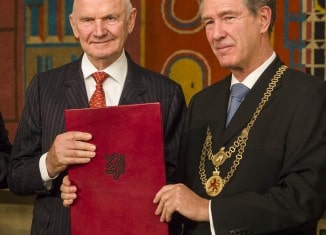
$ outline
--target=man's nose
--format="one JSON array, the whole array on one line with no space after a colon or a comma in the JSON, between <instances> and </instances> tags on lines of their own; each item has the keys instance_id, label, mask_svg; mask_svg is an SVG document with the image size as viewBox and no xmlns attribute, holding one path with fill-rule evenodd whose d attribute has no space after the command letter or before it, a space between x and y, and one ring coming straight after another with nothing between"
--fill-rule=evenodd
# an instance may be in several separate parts
<instances>
[{"instance_id":1,"label":"man's nose","mask_svg":"<svg viewBox=\"0 0 326 235\"><path fill-rule=\"evenodd\" d=\"M107 31L105 24L106 23L102 21L104 20L98 19L96 20L95 21L95 30L94 34L98 37L100 37L104 35Z\"/></svg>"}]
</instances>

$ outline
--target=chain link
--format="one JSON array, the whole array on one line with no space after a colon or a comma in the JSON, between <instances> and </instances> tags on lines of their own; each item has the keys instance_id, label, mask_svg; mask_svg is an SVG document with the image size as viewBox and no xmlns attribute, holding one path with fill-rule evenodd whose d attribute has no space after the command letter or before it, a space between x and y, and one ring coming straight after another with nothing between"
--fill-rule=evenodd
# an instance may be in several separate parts
<instances>
[{"instance_id":1,"label":"chain link","mask_svg":"<svg viewBox=\"0 0 326 235\"><path fill-rule=\"evenodd\" d=\"M236 151L238 148L235 159L229 171L226 176L223 180L224 185L229 182L232 177L237 169L243 156L248 139L249 133L254 124L261 112L263 108L268 101L279 80L288 66L282 65L275 74L271 80L257 108L247 126L243 129L241 133L234 142L229 148L229 149L225 151L227 158L230 158ZM205 170L205 157L206 155L210 161L213 157L212 146L212 134L208 125L205 141L203 145L200 161L199 168L199 174L202 184L206 187L207 178ZM219 172L219 167L215 168L216 172ZM224 150L223 146L220 150Z\"/></svg>"}]
</instances>

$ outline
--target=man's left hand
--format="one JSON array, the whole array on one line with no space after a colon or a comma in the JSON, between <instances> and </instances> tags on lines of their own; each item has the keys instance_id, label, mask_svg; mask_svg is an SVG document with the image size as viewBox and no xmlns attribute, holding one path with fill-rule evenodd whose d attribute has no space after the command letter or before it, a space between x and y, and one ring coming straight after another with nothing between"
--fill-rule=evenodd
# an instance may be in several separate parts
<instances>
[{"instance_id":1,"label":"man's left hand","mask_svg":"<svg viewBox=\"0 0 326 235\"><path fill-rule=\"evenodd\" d=\"M181 214L191 220L198 221L209 221L209 200L201 197L196 194L183 184L175 184L163 186L159 192L156 195L153 202L158 204L155 214L161 216L160 219L161 222L170 222L173 213L177 212Z\"/></svg>"}]
</instances>

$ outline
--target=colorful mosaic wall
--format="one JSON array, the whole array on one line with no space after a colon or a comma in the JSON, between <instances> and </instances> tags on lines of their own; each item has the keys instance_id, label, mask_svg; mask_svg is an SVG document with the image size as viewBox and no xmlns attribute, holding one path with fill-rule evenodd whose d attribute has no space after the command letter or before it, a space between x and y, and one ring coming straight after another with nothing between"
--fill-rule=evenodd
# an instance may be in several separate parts
<instances>
[{"instance_id":1,"label":"colorful mosaic wall","mask_svg":"<svg viewBox=\"0 0 326 235\"><path fill-rule=\"evenodd\" d=\"M325 9L326 1L324 0L304 0L302 7L302 11L305 16L305 20L301 22L303 30L302 39L305 45L302 49L302 54L301 59L302 63L302 67L305 67L306 71L317 76L326 80L326 41L326 7Z\"/></svg>"},{"instance_id":2,"label":"colorful mosaic wall","mask_svg":"<svg viewBox=\"0 0 326 235\"><path fill-rule=\"evenodd\" d=\"M25 71L24 84L25 90L30 81L35 74L61 65L77 59L82 53L79 43L74 38L69 21L69 15L72 11L73 0L25 0L24 5L25 13L24 11L25 24L24 22L25 36L24 50L25 58ZM130 44L133 46L128 46L129 51L137 62L139 62L140 46L140 18L139 18L135 27L135 31L130 37ZM140 9L140 1L136 1L132 4L138 9Z\"/></svg>"},{"instance_id":3,"label":"colorful mosaic wall","mask_svg":"<svg viewBox=\"0 0 326 235\"><path fill-rule=\"evenodd\" d=\"M325 69L325 28L326 16L325 1L311 0L307 0L299 1L295 4L296 1L286 0L284 3L284 18L285 28L284 47L290 50L290 58L289 65L292 67L303 70L322 78L326 78Z\"/></svg>"},{"instance_id":4,"label":"colorful mosaic wall","mask_svg":"<svg viewBox=\"0 0 326 235\"><path fill-rule=\"evenodd\" d=\"M24 55L25 76L25 80L24 84L26 88L34 75L38 73L61 65L76 59L80 56L81 52L79 44L74 37L69 22L69 15L72 9L73 0L25 0L25 51Z\"/></svg>"},{"instance_id":5,"label":"colorful mosaic wall","mask_svg":"<svg viewBox=\"0 0 326 235\"><path fill-rule=\"evenodd\" d=\"M163 73L182 84L187 100L196 92L224 77L229 72L220 67L210 49L200 20L199 9L199 0L134 0L133 3L138 9L137 27L128 42L128 51L132 51L133 56L136 61L149 68ZM26 88L31 78L37 73L47 70L76 59L80 56L81 52L78 42L74 38L69 23L68 16L72 9L73 0L24 0L25 31L24 52L24 87ZM325 0L283 0L278 2L277 11L278 16L272 40L276 51L287 64L291 67L306 71L326 80L325 66L325 23L326 19Z\"/></svg>"},{"instance_id":6,"label":"colorful mosaic wall","mask_svg":"<svg viewBox=\"0 0 326 235\"><path fill-rule=\"evenodd\" d=\"M182 84L187 100L196 92L200 90L204 87L221 79L229 72L219 66L214 56L211 52L206 39L204 30L200 24L199 7L199 0L163 0L159 3L156 1L146 1L146 18L145 44L145 65L156 70L160 71ZM279 0L277 3L277 19L272 39L275 50L281 57L286 64L291 67L308 72L326 80L325 67L325 23L326 19L325 4L326 0Z\"/></svg>"}]
</instances>

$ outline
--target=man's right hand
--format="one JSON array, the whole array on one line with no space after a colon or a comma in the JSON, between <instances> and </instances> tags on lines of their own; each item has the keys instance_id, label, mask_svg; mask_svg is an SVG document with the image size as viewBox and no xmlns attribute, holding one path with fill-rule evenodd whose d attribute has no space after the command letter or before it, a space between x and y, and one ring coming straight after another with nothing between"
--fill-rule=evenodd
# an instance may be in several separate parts
<instances>
[{"instance_id":1,"label":"man's right hand","mask_svg":"<svg viewBox=\"0 0 326 235\"><path fill-rule=\"evenodd\" d=\"M71 185L71 181L69 179L68 175L64 177L63 180L62 184L60 188L61 192L61 197L63 201L63 205L66 207L70 207L73 203L74 201L77 197L77 187L73 185Z\"/></svg>"},{"instance_id":2,"label":"man's right hand","mask_svg":"<svg viewBox=\"0 0 326 235\"><path fill-rule=\"evenodd\" d=\"M68 165L79 164L84 164L90 162L91 159L95 157L96 146L86 142L92 139L92 135L90 133L80 132L67 132L57 136L50 149L47 154L46 161L47 170L50 177L54 177L66 169Z\"/></svg>"}]
</instances>

